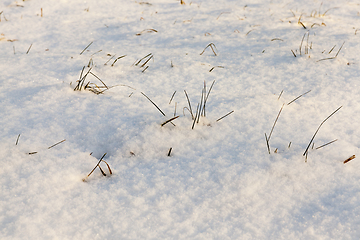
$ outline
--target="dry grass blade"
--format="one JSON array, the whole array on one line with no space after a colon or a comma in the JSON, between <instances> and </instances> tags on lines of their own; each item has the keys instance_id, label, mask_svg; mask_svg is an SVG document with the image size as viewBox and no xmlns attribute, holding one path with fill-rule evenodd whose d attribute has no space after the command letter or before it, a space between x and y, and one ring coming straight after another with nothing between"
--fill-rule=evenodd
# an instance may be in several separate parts
<instances>
[{"instance_id":1,"label":"dry grass blade","mask_svg":"<svg viewBox=\"0 0 360 240\"><path fill-rule=\"evenodd\" d=\"M178 118L180 116L175 116L177 117L174 117L168 120L161 124L161 128L162 127L168 123Z\"/></svg>"},{"instance_id":2,"label":"dry grass blade","mask_svg":"<svg viewBox=\"0 0 360 240\"><path fill-rule=\"evenodd\" d=\"M83 181L87 180L85 179L88 178L99 165L102 160L103 162L103 159L107 153L105 153L100 159L96 165L92 170L86 177L86 178L83 179ZM106 175L101 168L99 168L103 175L105 174L105 177Z\"/></svg>"},{"instance_id":3,"label":"dry grass blade","mask_svg":"<svg viewBox=\"0 0 360 240\"><path fill-rule=\"evenodd\" d=\"M87 76L90 72L92 68L89 68L88 72L83 76L82 75L85 68L85 65L82 70L80 75L80 79L76 81L79 83L75 86L74 91L79 90L77 91L81 91L81 89L84 83ZM86 85L87 86L89 83Z\"/></svg>"},{"instance_id":4,"label":"dry grass blade","mask_svg":"<svg viewBox=\"0 0 360 240\"><path fill-rule=\"evenodd\" d=\"M246 36L251 32L255 29L253 29L249 31L244 35Z\"/></svg>"},{"instance_id":5,"label":"dry grass blade","mask_svg":"<svg viewBox=\"0 0 360 240\"><path fill-rule=\"evenodd\" d=\"M204 82L204 87L202 91L200 103L199 110L198 118L197 119L197 123L199 123L200 117L202 114L203 100L204 102L205 95L204 90L206 93L206 89L205 80Z\"/></svg>"},{"instance_id":6,"label":"dry grass blade","mask_svg":"<svg viewBox=\"0 0 360 240\"><path fill-rule=\"evenodd\" d=\"M113 55L108 61L103 64L106 65L107 65L108 62L113 59L116 55Z\"/></svg>"},{"instance_id":7,"label":"dry grass blade","mask_svg":"<svg viewBox=\"0 0 360 240\"><path fill-rule=\"evenodd\" d=\"M148 57L152 55L152 53L149 53L149 54L139 60L135 65L136 67L139 63L140 64L141 61Z\"/></svg>"},{"instance_id":8,"label":"dry grass blade","mask_svg":"<svg viewBox=\"0 0 360 240\"><path fill-rule=\"evenodd\" d=\"M316 150L326 146L332 143L337 141L339 139L334 139L336 140L331 141L316 148Z\"/></svg>"},{"instance_id":9,"label":"dry grass blade","mask_svg":"<svg viewBox=\"0 0 360 240\"><path fill-rule=\"evenodd\" d=\"M26 53L27 54L28 54L33 44L31 44Z\"/></svg>"},{"instance_id":10,"label":"dry grass blade","mask_svg":"<svg viewBox=\"0 0 360 240\"><path fill-rule=\"evenodd\" d=\"M335 44L328 53L329 55L331 53L336 46Z\"/></svg>"},{"instance_id":11,"label":"dry grass blade","mask_svg":"<svg viewBox=\"0 0 360 240\"><path fill-rule=\"evenodd\" d=\"M324 60L328 60L335 59L335 57L329 57L331 58L326 58L315 61L317 62L324 61Z\"/></svg>"},{"instance_id":12,"label":"dry grass blade","mask_svg":"<svg viewBox=\"0 0 360 240\"><path fill-rule=\"evenodd\" d=\"M213 46L214 46L216 50L216 46L212 43L209 43L204 49L201 54L200 52L200 55L202 55L209 46L212 50L215 56L217 56L216 52L214 50Z\"/></svg>"},{"instance_id":13,"label":"dry grass blade","mask_svg":"<svg viewBox=\"0 0 360 240\"><path fill-rule=\"evenodd\" d=\"M340 52L342 48L345 43L345 40L334 57L327 58L321 59L315 62L318 62L326 60L336 59L336 58ZM329 53L332 51L331 49Z\"/></svg>"},{"instance_id":14,"label":"dry grass blade","mask_svg":"<svg viewBox=\"0 0 360 240\"><path fill-rule=\"evenodd\" d=\"M211 72L216 68L225 68L222 66L215 66L213 67L208 71Z\"/></svg>"},{"instance_id":15,"label":"dry grass blade","mask_svg":"<svg viewBox=\"0 0 360 240\"><path fill-rule=\"evenodd\" d=\"M177 104L177 102L175 102L174 114L174 118L176 116Z\"/></svg>"},{"instance_id":16,"label":"dry grass blade","mask_svg":"<svg viewBox=\"0 0 360 240\"><path fill-rule=\"evenodd\" d=\"M94 56L96 54L100 52L102 52L102 50L100 50L96 52L90 55L90 56Z\"/></svg>"},{"instance_id":17,"label":"dry grass blade","mask_svg":"<svg viewBox=\"0 0 360 240\"><path fill-rule=\"evenodd\" d=\"M352 156L345 160L344 163L344 164L354 159L355 157L355 155L352 155Z\"/></svg>"},{"instance_id":18,"label":"dry grass blade","mask_svg":"<svg viewBox=\"0 0 360 240\"><path fill-rule=\"evenodd\" d=\"M305 54L309 54L309 30L307 36L307 41L305 50ZM311 49L311 46L310 47Z\"/></svg>"},{"instance_id":19,"label":"dry grass blade","mask_svg":"<svg viewBox=\"0 0 360 240\"><path fill-rule=\"evenodd\" d=\"M279 100L282 95L282 94L284 90L283 89L279 95L278 100Z\"/></svg>"},{"instance_id":20,"label":"dry grass blade","mask_svg":"<svg viewBox=\"0 0 360 240\"><path fill-rule=\"evenodd\" d=\"M87 67L90 67L94 65L92 58L90 58L89 62Z\"/></svg>"},{"instance_id":21,"label":"dry grass blade","mask_svg":"<svg viewBox=\"0 0 360 240\"><path fill-rule=\"evenodd\" d=\"M185 111L184 110L187 109L188 110L190 114L192 114L188 108L186 107L184 107L183 109L183 114L185 117ZM193 121L193 117L192 115L192 119Z\"/></svg>"},{"instance_id":22,"label":"dry grass blade","mask_svg":"<svg viewBox=\"0 0 360 240\"><path fill-rule=\"evenodd\" d=\"M151 55L151 57L146 60L140 67L141 68L145 66L152 58L153 60L153 55Z\"/></svg>"},{"instance_id":23,"label":"dry grass blade","mask_svg":"<svg viewBox=\"0 0 360 240\"><path fill-rule=\"evenodd\" d=\"M234 110L232 110L232 111L223 116L216 120L216 122L217 122L228 116L234 112Z\"/></svg>"},{"instance_id":24,"label":"dry grass blade","mask_svg":"<svg viewBox=\"0 0 360 240\"><path fill-rule=\"evenodd\" d=\"M293 53L294 57L297 57L293 50L290 51Z\"/></svg>"},{"instance_id":25,"label":"dry grass blade","mask_svg":"<svg viewBox=\"0 0 360 240\"><path fill-rule=\"evenodd\" d=\"M310 90L306 92L297 97L288 103L287 105L289 105L301 97L305 95L311 91L312 90Z\"/></svg>"},{"instance_id":26,"label":"dry grass blade","mask_svg":"<svg viewBox=\"0 0 360 240\"><path fill-rule=\"evenodd\" d=\"M124 56L121 56L115 59L111 66L112 68L114 65L117 61L118 60L122 58L126 57L126 55L122 55Z\"/></svg>"},{"instance_id":27,"label":"dry grass blade","mask_svg":"<svg viewBox=\"0 0 360 240\"><path fill-rule=\"evenodd\" d=\"M269 141L271 136L276 123L277 123L277 121L279 117L284 106L284 104L283 104L276 118L272 128L269 135L268 140Z\"/></svg>"},{"instance_id":28,"label":"dry grass blade","mask_svg":"<svg viewBox=\"0 0 360 240\"><path fill-rule=\"evenodd\" d=\"M107 85L98 77L93 73L91 71L90 74L91 74L95 77L108 89Z\"/></svg>"},{"instance_id":29,"label":"dry grass blade","mask_svg":"<svg viewBox=\"0 0 360 240\"><path fill-rule=\"evenodd\" d=\"M303 154L304 157L308 152L308 150L316 135L323 124L333 115L339 110L343 107L341 106L338 108L332 113L324 120L321 123L313 136L308 145L304 153Z\"/></svg>"},{"instance_id":30,"label":"dry grass blade","mask_svg":"<svg viewBox=\"0 0 360 240\"><path fill-rule=\"evenodd\" d=\"M163 116L167 116L165 114L153 101L142 92L140 93L145 96L156 108L160 111Z\"/></svg>"},{"instance_id":31,"label":"dry grass blade","mask_svg":"<svg viewBox=\"0 0 360 240\"><path fill-rule=\"evenodd\" d=\"M167 155L168 156L170 157L172 149L172 147L170 147L170 148Z\"/></svg>"},{"instance_id":32,"label":"dry grass blade","mask_svg":"<svg viewBox=\"0 0 360 240\"><path fill-rule=\"evenodd\" d=\"M188 103L189 107L189 109L188 109L192 117L193 120L194 118L191 106L190 100L186 91L184 90Z\"/></svg>"},{"instance_id":33,"label":"dry grass blade","mask_svg":"<svg viewBox=\"0 0 360 240\"><path fill-rule=\"evenodd\" d=\"M215 19L218 20L222 14L230 14L232 12L223 12L221 13L220 13L218 17Z\"/></svg>"},{"instance_id":34,"label":"dry grass blade","mask_svg":"<svg viewBox=\"0 0 360 240\"><path fill-rule=\"evenodd\" d=\"M143 74L149 67L150 66L146 66L142 71Z\"/></svg>"},{"instance_id":35,"label":"dry grass blade","mask_svg":"<svg viewBox=\"0 0 360 240\"><path fill-rule=\"evenodd\" d=\"M206 104L210 93L212 89L215 82L215 80L214 80L211 85L205 99L204 98L203 110L203 114L204 118L206 115L206 111L205 113L206 108ZM205 94L206 92L205 85L205 81L204 83L204 84Z\"/></svg>"},{"instance_id":36,"label":"dry grass blade","mask_svg":"<svg viewBox=\"0 0 360 240\"><path fill-rule=\"evenodd\" d=\"M339 49L335 56L335 59L337 57L342 48L345 43L345 40Z\"/></svg>"},{"instance_id":37,"label":"dry grass blade","mask_svg":"<svg viewBox=\"0 0 360 240\"><path fill-rule=\"evenodd\" d=\"M173 93L169 102L169 105L173 99L174 95L175 97L176 91L173 92L175 93Z\"/></svg>"},{"instance_id":38,"label":"dry grass blade","mask_svg":"<svg viewBox=\"0 0 360 240\"><path fill-rule=\"evenodd\" d=\"M153 29L146 29L142 31L141 32L136 34L138 36L142 35L144 33L159 32L157 30Z\"/></svg>"},{"instance_id":39,"label":"dry grass blade","mask_svg":"<svg viewBox=\"0 0 360 240\"><path fill-rule=\"evenodd\" d=\"M110 175L112 175L112 171L109 165L106 161L102 160L102 162L103 162L107 165ZM100 168L100 165L99 166Z\"/></svg>"},{"instance_id":40,"label":"dry grass blade","mask_svg":"<svg viewBox=\"0 0 360 240\"><path fill-rule=\"evenodd\" d=\"M85 68L85 67L84 65L80 74L79 80L83 79L82 78L82 75Z\"/></svg>"},{"instance_id":41,"label":"dry grass blade","mask_svg":"<svg viewBox=\"0 0 360 240\"><path fill-rule=\"evenodd\" d=\"M38 152L29 152L31 153L27 153L30 155L36 154Z\"/></svg>"},{"instance_id":42,"label":"dry grass blade","mask_svg":"<svg viewBox=\"0 0 360 240\"><path fill-rule=\"evenodd\" d=\"M305 25L300 21L299 24L302 25L303 28L306 29L307 29Z\"/></svg>"},{"instance_id":43,"label":"dry grass blade","mask_svg":"<svg viewBox=\"0 0 360 240\"><path fill-rule=\"evenodd\" d=\"M65 139L47 148L49 149L58 145L59 144L60 144L66 141L66 139Z\"/></svg>"},{"instance_id":44,"label":"dry grass blade","mask_svg":"<svg viewBox=\"0 0 360 240\"><path fill-rule=\"evenodd\" d=\"M16 141L16 145L18 145L19 137L20 139L20 134L19 134Z\"/></svg>"},{"instance_id":45,"label":"dry grass blade","mask_svg":"<svg viewBox=\"0 0 360 240\"><path fill-rule=\"evenodd\" d=\"M265 132L265 137L268 151L269 154L271 154L270 151L269 142L266 134Z\"/></svg>"},{"instance_id":46,"label":"dry grass blade","mask_svg":"<svg viewBox=\"0 0 360 240\"><path fill-rule=\"evenodd\" d=\"M86 49L94 42L89 43L85 48L84 48L80 54L80 55L84 54L82 53L86 51Z\"/></svg>"},{"instance_id":47,"label":"dry grass blade","mask_svg":"<svg viewBox=\"0 0 360 240\"><path fill-rule=\"evenodd\" d=\"M199 104L197 106L196 114L193 121L192 128L193 130L196 122L196 120L198 116Z\"/></svg>"},{"instance_id":48,"label":"dry grass blade","mask_svg":"<svg viewBox=\"0 0 360 240\"><path fill-rule=\"evenodd\" d=\"M300 54L301 56L301 50L304 38L305 38L306 34L306 32L303 37L299 48Z\"/></svg>"}]
</instances>

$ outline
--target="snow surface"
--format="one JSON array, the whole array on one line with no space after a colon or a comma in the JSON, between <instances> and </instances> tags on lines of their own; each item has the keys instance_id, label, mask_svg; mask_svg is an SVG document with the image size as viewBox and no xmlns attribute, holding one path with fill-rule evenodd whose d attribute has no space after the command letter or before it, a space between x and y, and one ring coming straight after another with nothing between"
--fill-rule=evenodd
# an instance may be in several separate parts
<instances>
[{"instance_id":1,"label":"snow surface","mask_svg":"<svg viewBox=\"0 0 360 240\"><path fill-rule=\"evenodd\" d=\"M342 163L351 156L359 156L360 138L359 70L360 54L360 4L356 1L298 1L184 0L184 4L174 0L124 1L106 0L102 1L30 0L25 1L1 0L0 5L0 97L1 101L0 164L0 239L360 239L360 179L358 158ZM188 93L194 114L201 98L205 80L207 92L215 79L206 106L206 115L193 127L184 90ZM84 66L83 76L90 70L85 83L91 81L94 90L103 85L94 75L98 77L110 88L98 95L88 90L74 91ZM302 155L319 125L340 106L343 106L320 127L306 158ZM104 159L113 171L111 176L104 161L100 164L107 177L103 176L98 168L83 181L105 153ZM269 155L264 134L269 135L282 106L282 111L271 134ZM146 94L167 116L162 115L142 93ZM175 104L177 119L161 127L162 123L174 116ZM142 67L146 60L136 63L151 52L153 57ZM220 121L215 121L231 111L235 112ZM314 149L336 139L337 141L319 149ZM304 96L289 104L295 98L307 92ZM115 59L126 54L112 65Z\"/></svg>"}]
</instances>

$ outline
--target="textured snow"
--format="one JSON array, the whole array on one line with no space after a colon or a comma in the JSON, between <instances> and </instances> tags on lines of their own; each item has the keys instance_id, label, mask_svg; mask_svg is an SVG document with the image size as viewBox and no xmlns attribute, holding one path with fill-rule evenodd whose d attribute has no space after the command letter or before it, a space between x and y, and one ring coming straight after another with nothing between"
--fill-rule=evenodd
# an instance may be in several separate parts
<instances>
[{"instance_id":1,"label":"textured snow","mask_svg":"<svg viewBox=\"0 0 360 240\"><path fill-rule=\"evenodd\" d=\"M355 1L263 1L195 1L151 0L147 2L106 0L102 1L29 0L25 1L2 0L0 4L0 97L1 101L0 126L0 239L360 239L360 185L359 164L360 131L359 78L360 4ZM84 67L83 77L89 69L111 88L98 95L86 90L73 91ZM188 94L194 114L205 82L207 91L215 80L206 105L206 114L193 128L184 89ZM101 167L108 176L103 176L98 168L83 181L105 153L105 159L114 174L109 174L106 164L102 162ZM341 105L342 107L321 126L305 158L303 153L320 124ZM284 106L269 139L271 154L267 150L265 134L269 135L282 106ZM153 58L142 67L136 62L151 53ZM104 85L90 73L85 79L99 86ZM167 116L162 115L142 93L146 94ZM175 115L180 115L172 124L160 125ZM357 157L344 165L343 161L353 155ZM231 111L235 111L221 121L215 121ZM336 139L335 143L315 149Z\"/></svg>"}]
</instances>

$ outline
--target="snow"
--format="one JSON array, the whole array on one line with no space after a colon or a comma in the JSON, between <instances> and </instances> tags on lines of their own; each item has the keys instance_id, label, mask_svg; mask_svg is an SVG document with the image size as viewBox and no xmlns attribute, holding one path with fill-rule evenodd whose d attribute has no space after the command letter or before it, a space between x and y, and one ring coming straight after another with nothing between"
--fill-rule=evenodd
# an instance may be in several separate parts
<instances>
[{"instance_id":1,"label":"snow","mask_svg":"<svg viewBox=\"0 0 360 240\"><path fill-rule=\"evenodd\" d=\"M0 239L356 239L360 237L359 168L360 127L357 121L360 113L358 80L359 76L360 4L355 1L270 1L184 1L163 0L137 1L50 1L30 0L26 1L2 0L0 4L0 72L1 125L0 140ZM188 93L194 115L205 83L207 92L215 80L206 105L206 114L194 127L184 90ZM74 91L85 65L82 77L90 70L84 85L90 80L95 91L103 85L94 75L98 77L110 88L98 95L88 90ZM113 171L111 175L104 161L100 165L107 177L97 168L90 176L86 177L106 152L104 159ZM341 106L339 110L321 125L308 152L307 158L302 155L320 124ZM271 153L267 149L266 140L282 107L269 141ZM160 125L175 115L180 117L165 125ZM164 116L143 94L149 98L164 112ZM320 148L315 148L337 139L334 143ZM356 158L344 164L354 154ZM223 116L232 111L230 115L218 121ZM135 64L150 53L140 64Z\"/></svg>"}]
</instances>

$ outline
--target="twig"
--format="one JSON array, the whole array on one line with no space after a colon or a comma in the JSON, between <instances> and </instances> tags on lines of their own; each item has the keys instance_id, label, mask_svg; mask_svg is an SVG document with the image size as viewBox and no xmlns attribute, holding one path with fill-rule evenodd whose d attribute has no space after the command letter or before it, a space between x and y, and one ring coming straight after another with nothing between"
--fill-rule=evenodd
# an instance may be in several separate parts
<instances>
[{"instance_id":1,"label":"twig","mask_svg":"<svg viewBox=\"0 0 360 240\"><path fill-rule=\"evenodd\" d=\"M297 57L293 50L290 51L293 53L294 57Z\"/></svg>"},{"instance_id":2,"label":"twig","mask_svg":"<svg viewBox=\"0 0 360 240\"><path fill-rule=\"evenodd\" d=\"M340 110L342 106L341 106L338 108L332 113L324 120L323 120L313 136L309 143L309 144L306 149L304 153L302 154L305 156L307 154L308 150L316 135L320 128L323 124L324 123L333 115L339 110Z\"/></svg>"},{"instance_id":3,"label":"twig","mask_svg":"<svg viewBox=\"0 0 360 240\"><path fill-rule=\"evenodd\" d=\"M228 113L222 117L221 117L215 121L217 122L221 120L234 112L234 110Z\"/></svg>"},{"instance_id":4,"label":"twig","mask_svg":"<svg viewBox=\"0 0 360 240\"><path fill-rule=\"evenodd\" d=\"M171 146L167 155L168 156L170 157L171 151L172 151L172 147Z\"/></svg>"},{"instance_id":5,"label":"twig","mask_svg":"<svg viewBox=\"0 0 360 240\"><path fill-rule=\"evenodd\" d=\"M312 90L310 90L306 92L297 97L288 103L287 105L291 105L290 104L298 99L304 95L310 92Z\"/></svg>"},{"instance_id":6,"label":"twig","mask_svg":"<svg viewBox=\"0 0 360 240\"><path fill-rule=\"evenodd\" d=\"M88 44L83 50L80 54L81 56L83 53L93 42L92 42Z\"/></svg>"}]
</instances>

